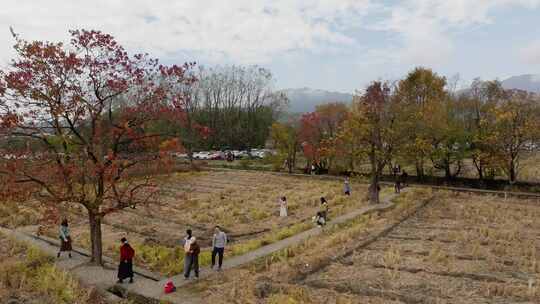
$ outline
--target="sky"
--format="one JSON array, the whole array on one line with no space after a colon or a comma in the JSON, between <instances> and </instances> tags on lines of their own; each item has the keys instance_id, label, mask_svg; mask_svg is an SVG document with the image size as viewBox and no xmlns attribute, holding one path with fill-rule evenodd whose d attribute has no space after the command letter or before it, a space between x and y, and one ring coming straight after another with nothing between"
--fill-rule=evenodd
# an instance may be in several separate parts
<instances>
[{"instance_id":1,"label":"sky","mask_svg":"<svg viewBox=\"0 0 540 304\"><path fill-rule=\"evenodd\" d=\"M66 0L3 0L0 12L0 66L5 67L14 55L12 48L13 42L9 27L27 40L69 41L68 29L95 29L111 34L132 53L146 52L168 64L190 61L204 66L233 64L240 65L257 65L270 69L274 75L276 88L290 88L305 87L345 92L351 92L365 87L372 80L396 80L417 66L429 67L440 74L454 79L459 74L459 86L465 85L474 78L492 79L524 74L540 74L540 0L302 0L96 0L92 1Z\"/></svg>"}]
</instances>

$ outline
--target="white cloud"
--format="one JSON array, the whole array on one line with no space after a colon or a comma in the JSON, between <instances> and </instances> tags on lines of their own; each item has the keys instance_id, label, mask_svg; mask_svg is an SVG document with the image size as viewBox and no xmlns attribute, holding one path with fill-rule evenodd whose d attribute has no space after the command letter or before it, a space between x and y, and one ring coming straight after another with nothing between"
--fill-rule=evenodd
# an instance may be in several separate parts
<instances>
[{"instance_id":1,"label":"white cloud","mask_svg":"<svg viewBox=\"0 0 540 304\"><path fill-rule=\"evenodd\" d=\"M540 40L538 40L530 43L530 44L523 48L519 51L521 60L528 64L540 65Z\"/></svg>"},{"instance_id":2,"label":"white cloud","mask_svg":"<svg viewBox=\"0 0 540 304\"><path fill-rule=\"evenodd\" d=\"M132 0L62 1L4 0L0 12L0 27L5 29L0 36L0 58L8 58L6 48L13 43L7 28L12 25L25 39L50 40L67 40L67 30L74 28L98 29L113 34L118 40L132 49L147 51L156 56L167 56L179 52L196 52L207 60L220 61L224 59L245 63L260 63L268 60L273 56L292 50L309 50L316 51L334 47L349 47L355 45L355 39L346 34L346 30L358 25L361 17L366 13L370 5L370 0L324 0L312 1L290 0L235 0L231 1L215 0L182 1L166 0L154 1Z\"/></svg>"},{"instance_id":3,"label":"white cloud","mask_svg":"<svg viewBox=\"0 0 540 304\"><path fill-rule=\"evenodd\" d=\"M491 23L490 13L494 10L511 6L523 6L529 8L534 8L540 5L540 0L415 0L402 1L397 5L387 8L388 16L372 27L373 29L397 33L400 39L400 46L393 45L393 61L409 64L434 66L450 60L455 47L451 36L453 30L462 30L471 26ZM388 53L387 49L384 53Z\"/></svg>"},{"instance_id":4,"label":"white cloud","mask_svg":"<svg viewBox=\"0 0 540 304\"><path fill-rule=\"evenodd\" d=\"M68 40L67 30L75 28L98 29L112 34L131 50L148 52L157 57L176 58L178 53L193 54L192 60L216 63L227 61L239 63L265 63L291 52L306 51L337 56L344 53L359 53L356 58L371 61L392 63L436 66L450 59L455 49L452 35L455 30L465 30L471 26L491 23L494 10L514 6L533 8L540 6L540 0L400 0L392 5L375 0L138 0L51 0L47 1L25 0L3 0L0 16L0 65L13 55L10 47L14 42L8 31L10 25L27 40ZM390 34L378 39L383 40L384 47L371 47L362 44L363 38L358 33L358 29L382 31ZM534 46L523 51L524 56L534 58Z\"/></svg>"}]
</instances>

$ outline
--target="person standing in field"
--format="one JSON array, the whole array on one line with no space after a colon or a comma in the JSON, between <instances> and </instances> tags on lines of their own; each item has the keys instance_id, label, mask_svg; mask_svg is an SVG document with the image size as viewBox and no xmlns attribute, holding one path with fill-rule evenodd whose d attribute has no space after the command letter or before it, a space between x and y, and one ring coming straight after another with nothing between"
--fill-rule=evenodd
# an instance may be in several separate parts
<instances>
[{"instance_id":1,"label":"person standing in field","mask_svg":"<svg viewBox=\"0 0 540 304\"><path fill-rule=\"evenodd\" d=\"M61 223L59 231L59 236L61 244L59 252L57 254L57 258L59 258L61 254L61 252L63 252L67 251L70 259L72 257L71 253L72 249L72 243L67 219L64 219Z\"/></svg>"},{"instance_id":2,"label":"person standing in field","mask_svg":"<svg viewBox=\"0 0 540 304\"><path fill-rule=\"evenodd\" d=\"M280 207L280 217L286 217L288 216L287 209L287 200L285 196L282 196L279 201Z\"/></svg>"},{"instance_id":3,"label":"person standing in field","mask_svg":"<svg viewBox=\"0 0 540 304\"><path fill-rule=\"evenodd\" d=\"M192 235L192 231L193 230L190 229L186 230L186 236L184 239L184 249L185 253L184 264L184 275L186 279L188 279L188 275L187 271L191 265L192 263L192 256L190 252L190 247L191 243L194 238Z\"/></svg>"},{"instance_id":4,"label":"person standing in field","mask_svg":"<svg viewBox=\"0 0 540 304\"><path fill-rule=\"evenodd\" d=\"M344 194L348 196L352 195L351 194L351 188L350 184L349 179L350 178L346 177L344 183Z\"/></svg>"},{"instance_id":5,"label":"person standing in field","mask_svg":"<svg viewBox=\"0 0 540 304\"><path fill-rule=\"evenodd\" d=\"M133 270L133 260L135 253L134 249L130 245L124 236L121 240L122 245L120 248L120 263L118 269L118 279L117 283L123 283L123 279L130 278L129 283L133 283L133 279L134 275Z\"/></svg>"},{"instance_id":6,"label":"person standing in field","mask_svg":"<svg viewBox=\"0 0 540 304\"><path fill-rule=\"evenodd\" d=\"M200 252L200 247L197 242L195 237L191 237L189 243L189 250L188 252L190 257L189 260L189 264L187 264L187 268L185 269L184 276L186 280L190 277L191 270L193 270L195 275L195 278L199 278L199 263L198 259Z\"/></svg>"},{"instance_id":7,"label":"person standing in field","mask_svg":"<svg viewBox=\"0 0 540 304\"><path fill-rule=\"evenodd\" d=\"M220 226L216 226L212 241L212 247L213 247L211 264L212 269L213 269L216 263L215 264L216 254L218 257L218 271L222 271L223 258L224 254L225 246L227 243L227 235L221 230Z\"/></svg>"}]
</instances>

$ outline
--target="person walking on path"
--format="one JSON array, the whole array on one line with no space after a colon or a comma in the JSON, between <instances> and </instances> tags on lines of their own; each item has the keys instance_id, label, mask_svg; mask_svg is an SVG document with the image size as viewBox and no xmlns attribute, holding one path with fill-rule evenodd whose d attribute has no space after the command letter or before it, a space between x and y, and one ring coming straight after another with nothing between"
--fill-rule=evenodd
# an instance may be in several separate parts
<instances>
[{"instance_id":1,"label":"person walking on path","mask_svg":"<svg viewBox=\"0 0 540 304\"><path fill-rule=\"evenodd\" d=\"M400 193L401 187L401 181L402 177L398 175L397 175L393 178L395 178L395 193L398 194Z\"/></svg>"},{"instance_id":2,"label":"person walking on path","mask_svg":"<svg viewBox=\"0 0 540 304\"><path fill-rule=\"evenodd\" d=\"M227 243L227 235L221 230L220 226L216 226L212 241L212 246L213 248L211 261L212 269L213 269L216 263L215 264L216 255L218 255L218 271L222 271L222 266L225 247Z\"/></svg>"},{"instance_id":3,"label":"person walking on path","mask_svg":"<svg viewBox=\"0 0 540 304\"><path fill-rule=\"evenodd\" d=\"M200 247L197 242L195 237L191 237L189 243L189 250L187 255L186 253L186 259L189 254L189 264L187 264L187 268L185 269L184 276L186 280L190 277L191 270L193 270L195 275L195 278L199 278L199 263L198 259L200 252Z\"/></svg>"},{"instance_id":4,"label":"person walking on path","mask_svg":"<svg viewBox=\"0 0 540 304\"><path fill-rule=\"evenodd\" d=\"M57 254L57 258L59 258L61 254L61 252L63 252L67 251L70 259L72 257L71 253L72 249L72 243L67 219L64 219L61 223L59 231L59 236L61 244L60 247L59 251Z\"/></svg>"},{"instance_id":5,"label":"person walking on path","mask_svg":"<svg viewBox=\"0 0 540 304\"><path fill-rule=\"evenodd\" d=\"M129 283L133 283L133 279L134 275L133 270L133 260L135 253L134 249L130 245L125 237L121 238L122 245L120 248L120 263L118 269L118 283L122 284L124 279L129 278Z\"/></svg>"},{"instance_id":6,"label":"person walking on path","mask_svg":"<svg viewBox=\"0 0 540 304\"><path fill-rule=\"evenodd\" d=\"M344 193L345 195L350 196L351 194L351 188L348 176L346 179L345 177L344 186Z\"/></svg>"},{"instance_id":7,"label":"person walking on path","mask_svg":"<svg viewBox=\"0 0 540 304\"><path fill-rule=\"evenodd\" d=\"M191 243L194 238L192 235L192 231L193 230L190 229L186 230L186 236L184 239L184 250L185 254L184 261L184 275L187 279L186 273L187 275L187 270L190 266L192 262L192 256L190 252L190 247Z\"/></svg>"},{"instance_id":8,"label":"person walking on path","mask_svg":"<svg viewBox=\"0 0 540 304\"><path fill-rule=\"evenodd\" d=\"M329 209L328 204L325 198L323 197L321 197L320 200L320 209L319 211L323 217L326 223L328 220L328 213Z\"/></svg>"},{"instance_id":9,"label":"person walking on path","mask_svg":"<svg viewBox=\"0 0 540 304\"><path fill-rule=\"evenodd\" d=\"M280 207L280 217L286 217L288 216L287 209L287 200L285 196L282 196L279 201Z\"/></svg>"}]
</instances>

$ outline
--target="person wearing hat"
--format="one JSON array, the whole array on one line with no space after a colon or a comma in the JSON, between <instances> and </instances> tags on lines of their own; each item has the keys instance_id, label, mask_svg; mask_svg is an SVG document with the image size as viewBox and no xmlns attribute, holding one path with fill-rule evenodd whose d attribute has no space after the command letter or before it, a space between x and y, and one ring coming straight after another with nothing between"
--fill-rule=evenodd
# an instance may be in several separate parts
<instances>
[{"instance_id":1,"label":"person wearing hat","mask_svg":"<svg viewBox=\"0 0 540 304\"><path fill-rule=\"evenodd\" d=\"M133 265L132 261L134 257L135 253L134 249L130 245L125 237L121 238L122 245L120 248L120 263L118 269L118 279L117 283L122 284L124 279L129 278L129 283L133 283L133 275L134 277L133 269Z\"/></svg>"},{"instance_id":2,"label":"person wearing hat","mask_svg":"<svg viewBox=\"0 0 540 304\"><path fill-rule=\"evenodd\" d=\"M184 271L184 276L186 280L189 279L192 268L193 270L197 279L199 276L199 264L198 259L200 252L200 247L197 242L196 238L192 236L190 239L189 244L189 249L186 253L186 264L185 262L186 267Z\"/></svg>"}]
</instances>

